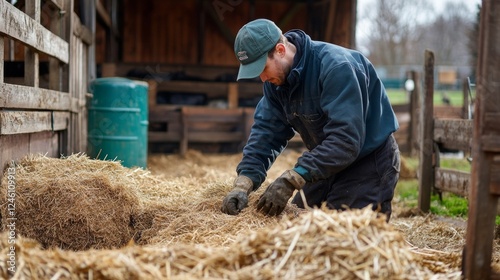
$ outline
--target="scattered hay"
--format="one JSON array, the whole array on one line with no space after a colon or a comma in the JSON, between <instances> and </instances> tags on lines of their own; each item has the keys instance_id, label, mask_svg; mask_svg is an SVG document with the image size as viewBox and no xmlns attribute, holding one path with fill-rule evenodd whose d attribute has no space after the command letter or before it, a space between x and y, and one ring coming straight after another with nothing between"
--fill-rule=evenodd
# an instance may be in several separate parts
<instances>
[{"instance_id":1,"label":"scattered hay","mask_svg":"<svg viewBox=\"0 0 500 280\"><path fill-rule=\"evenodd\" d=\"M401 156L400 161L401 159L400 174L400 179L416 179L417 177L417 173L415 169L411 167L407 160L404 156Z\"/></svg>"},{"instance_id":2,"label":"scattered hay","mask_svg":"<svg viewBox=\"0 0 500 280\"><path fill-rule=\"evenodd\" d=\"M129 246L116 250L92 250L80 252L67 252L59 250L42 250L31 242L19 238L17 245L17 262L23 265L18 267L15 277L22 279L60 277L66 279L312 279L460 279L460 273L441 266L442 273L435 273L424 267L419 259L425 259L424 254L414 255L400 234L367 207L366 209L340 212L323 209L316 209L292 219L288 216L276 225L267 227L239 236L237 241L228 247L215 247L198 245L176 244L167 247ZM2 238L0 257L1 272L5 278L6 238Z\"/></svg>"},{"instance_id":3,"label":"scattered hay","mask_svg":"<svg viewBox=\"0 0 500 280\"><path fill-rule=\"evenodd\" d=\"M426 216L421 216L391 221L394 226L403 233L409 243L418 248L435 250L447 252L462 252L462 249L465 244L465 234L466 228L462 225L436 220L431 214Z\"/></svg>"},{"instance_id":4,"label":"scattered hay","mask_svg":"<svg viewBox=\"0 0 500 280\"><path fill-rule=\"evenodd\" d=\"M231 187L241 155L205 155L190 150L185 157L174 155L151 156L149 164L150 170L126 168L115 162L92 160L79 154L61 160L37 156L20 161L16 175L18 192L26 184L32 184L29 195L37 194L40 199L61 203L63 197L58 191L42 192L33 186L47 185L63 189L68 185L73 186L73 197L85 197L80 192L102 190L108 198L107 204L116 203L121 204L114 209L100 207L101 211L90 210L90 204L79 203L79 211L103 216L87 216L86 224L80 223L82 231L71 230L62 226L73 205L69 202L58 208L58 219L39 221L50 235L47 239L55 241L52 245L39 235L41 231L17 230L18 235L35 238L41 245L23 238L17 240L18 272L19 279L48 279L52 277L66 279L221 279L315 279L319 278L338 279L460 279L460 255L453 243L463 242L463 231L454 236L452 230L444 230L438 233L449 239L448 246L435 246L446 243L436 238L437 231L427 225L418 217L414 219L392 219L390 224L378 220L372 212L363 210L339 213L323 209L310 212L288 206L281 217L267 217L256 211L255 204L265 187L285 170L293 166L299 154L292 151L283 154L268 172L268 177L262 188L251 194L249 205L237 217L220 213L220 203ZM85 241L93 246L80 245L70 248L59 240L59 234L72 242L82 236L87 238L92 231L117 240L91 238ZM5 257L5 238L0 237L0 276L6 276ZM417 237L425 235L435 239L419 243ZM43 204L28 204L36 208L26 211L39 212ZM104 196L100 194L93 198L104 205ZM107 215L108 220L105 224L97 221ZM65 251L58 248L87 251L76 252ZM127 194L108 196L114 191ZM7 197L3 189L0 200ZM129 242L132 237L137 245ZM118 248L109 251L103 248ZM24 219L30 220L27 214Z\"/></svg>"}]
</instances>

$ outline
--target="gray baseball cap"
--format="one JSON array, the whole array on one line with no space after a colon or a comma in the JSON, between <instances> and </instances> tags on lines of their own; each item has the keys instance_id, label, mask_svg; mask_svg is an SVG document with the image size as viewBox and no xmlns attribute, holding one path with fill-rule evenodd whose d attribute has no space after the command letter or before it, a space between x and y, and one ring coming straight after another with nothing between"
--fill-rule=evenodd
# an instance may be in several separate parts
<instances>
[{"instance_id":1,"label":"gray baseball cap","mask_svg":"<svg viewBox=\"0 0 500 280\"><path fill-rule=\"evenodd\" d=\"M238 74L237 80L244 79L251 79L260 75L265 67L268 52L277 44L281 36L282 32L276 25L274 22L266 19L257 19L244 25L239 31L236 37L234 45L234 51L237 58L240 62L240 66Z\"/></svg>"}]
</instances>

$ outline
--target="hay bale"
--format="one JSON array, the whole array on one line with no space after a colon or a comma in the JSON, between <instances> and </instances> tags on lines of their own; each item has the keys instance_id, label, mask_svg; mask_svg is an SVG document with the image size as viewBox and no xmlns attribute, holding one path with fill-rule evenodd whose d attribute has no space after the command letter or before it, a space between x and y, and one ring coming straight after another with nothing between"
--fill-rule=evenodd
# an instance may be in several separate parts
<instances>
[{"instance_id":1,"label":"hay bale","mask_svg":"<svg viewBox=\"0 0 500 280\"><path fill-rule=\"evenodd\" d=\"M41 243L44 248L51 248L56 247L73 250L85 250L91 248L117 248L125 245L137 232L134 228L135 222L133 214L141 212L141 205L136 192L127 186L126 178L121 177L123 167L117 162L91 160L87 157L82 155L74 155L64 159L58 159L41 156L29 156L17 163L15 176L16 200L16 233L34 239ZM6 205L6 176L4 176L1 192L0 203L2 207L2 224L6 224L7 220Z\"/></svg>"}]
</instances>

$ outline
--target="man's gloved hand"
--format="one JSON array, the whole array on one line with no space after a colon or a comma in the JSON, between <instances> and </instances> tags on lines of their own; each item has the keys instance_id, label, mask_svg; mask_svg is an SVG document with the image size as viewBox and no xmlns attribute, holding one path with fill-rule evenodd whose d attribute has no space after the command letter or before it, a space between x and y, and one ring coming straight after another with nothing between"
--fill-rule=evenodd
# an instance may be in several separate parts
<instances>
[{"instance_id":1,"label":"man's gloved hand","mask_svg":"<svg viewBox=\"0 0 500 280\"><path fill-rule=\"evenodd\" d=\"M239 214L241 210L248 206L248 194L252 191L253 187L253 183L250 178L245 176L241 175L236 178L234 183L234 187L232 191L230 191L224 199L222 203L221 212L231 215L235 215Z\"/></svg>"},{"instance_id":2,"label":"man's gloved hand","mask_svg":"<svg viewBox=\"0 0 500 280\"><path fill-rule=\"evenodd\" d=\"M257 205L257 209L262 211L265 214L269 216L277 216L283 211L286 206L288 201L293 194L294 190L299 190L305 185L305 180L298 173L293 170L287 170L278 178L271 184L267 188L260 198Z\"/></svg>"}]
</instances>

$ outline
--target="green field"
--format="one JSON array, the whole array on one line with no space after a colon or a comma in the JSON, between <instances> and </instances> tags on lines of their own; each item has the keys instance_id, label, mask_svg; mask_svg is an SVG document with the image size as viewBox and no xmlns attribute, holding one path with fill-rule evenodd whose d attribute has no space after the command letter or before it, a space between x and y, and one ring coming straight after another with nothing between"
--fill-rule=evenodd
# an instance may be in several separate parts
<instances>
[{"instance_id":1,"label":"green field","mask_svg":"<svg viewBox=\"0 0 500 280\"><path fill-rule=\"evenodd\" d=\"M431 203L430 212L434 214L442 216L467 218L468 212L468 199L449 193L443 193L441 199L438 194L434 193L431 197ZM401 180L399 181L395 191L395 198L409 208L414 208L418 207L418 190L419 183L417 179L412 179L408 180ZM471 164L465 159L445 158L440 161L441 167L459 170L467 172L471 172ZM415 169L418 168L418 159L412 158L405 158L406 162L411 169ZM500 216L496 216L496 224L500 226Z\"/></svg>"},{"instance_id":2,"label":"green field","mask_svg":"<svg viewBox=\"0 0 500 280\"><path fill-rule=\"evenodd\" d=\"M447 96L449 99L452 106L463 106L463 92L460 90L434 90L434 105L443 105L443 96ZM409 94L405 91L401 89L387 89L387 92L392 105L396 105L409 103Z\"/></svg>"}]
</instances>

